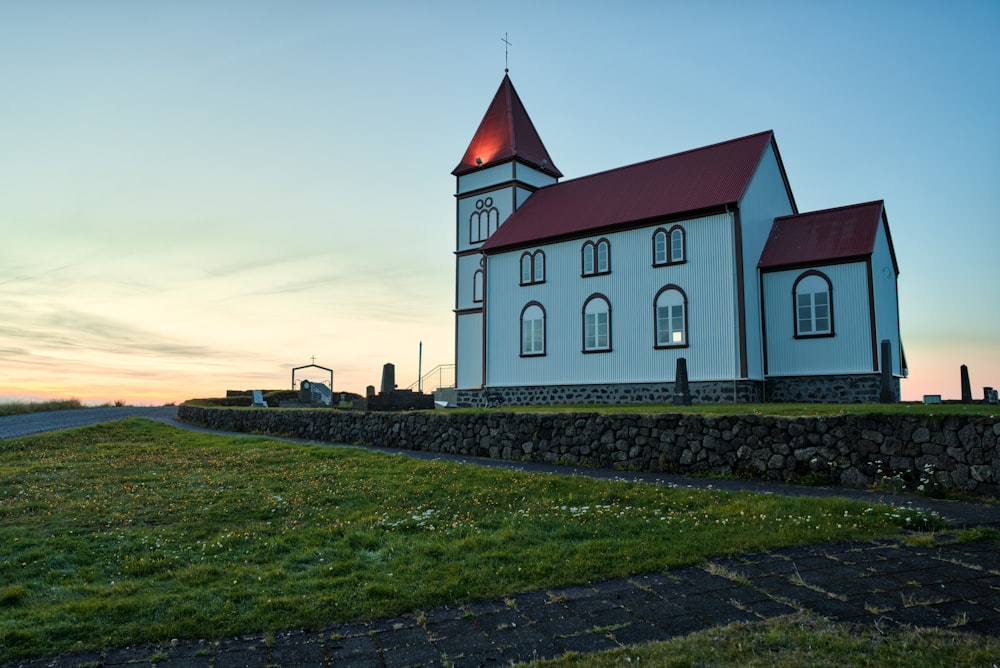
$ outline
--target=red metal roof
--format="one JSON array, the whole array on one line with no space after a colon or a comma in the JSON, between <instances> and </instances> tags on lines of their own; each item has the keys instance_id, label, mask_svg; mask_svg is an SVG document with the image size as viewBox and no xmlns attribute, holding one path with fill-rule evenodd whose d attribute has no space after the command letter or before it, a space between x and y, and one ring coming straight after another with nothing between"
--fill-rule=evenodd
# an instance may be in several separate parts
<instances>
[{"instance_id":1,"label":"red metal roof","mask_svg":"<svg viewBox=\"0 0 1000 668\"><path fill-rule=\"evenodd\" d=\"M745 137L547 186L538 190L506 220L482 248L487 252L567 236L579 235L623 224L735 204L740 200L766 149L773 142L773 131L767 131Z\"/></svg>"},{"instance_id":2,"label":"red metal roof","mask_svg":"<svg viewBox=\"0 0 1000 668\"><path fill-rule=\"evenodd\" d=\"M872 202L776 218L758 264L763 269L870 256L874 250L876 235L884 214L884 202L880 200Z\"/></svg>"},{"instance_id":3,"label":"red metal roof","mask_svg":"<svg viewBox=\"0 0 1000 668\"><path fill-rule=\"evenodd\" d=\"M461 161L452 173L458 176L495 163L518 158L556 177L563 176L553 163L511 82L506 74ZM478 157L482 163L475 162Z\"/></svg>"}]
</instances>

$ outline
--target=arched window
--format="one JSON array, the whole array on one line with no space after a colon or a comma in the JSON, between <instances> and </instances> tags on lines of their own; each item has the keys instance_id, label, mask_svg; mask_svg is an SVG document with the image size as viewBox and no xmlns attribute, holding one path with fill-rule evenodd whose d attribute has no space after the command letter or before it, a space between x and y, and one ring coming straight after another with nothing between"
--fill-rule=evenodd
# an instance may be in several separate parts
<instances>
[{"instance_id":1,"label":"arched window","mask_svg":"<svg viewBox=\"0 0 1000 668\"><path fill-rule=\"evenodd\" d=\"M596 250L597 250L597 263L596 273L601 274L610 273L610 252L609 241L602 239L597 242Z\"/></svg>"},{"instance_id":2,"label":"arched window","mask_svg":"<svg viewBox=\"0 0 1000 668\"><path fill-rule=\"evenodd\" d=\"M656 266L667 264L667 233L662 229L657 229L653 235L653 265Z\"/></svg>"},{"instance_id":3,"label":"arched window","mask_svg":"<svg viewBox=\"0 0 1000 668\"><path fill-rule=\"evenodd\" d=\"M684 229L679 225L675 225L668 230L659 227L653 234L653 266L659 266L679 264L686 262L686 235Z\"/></svg>"},{"instance_id":4,"label":"arched window","mask_svg":"<svg viewBox=\"0 0 1000 668\"><path fill-rule=\"evenodd\" d=\"M484 286L484 273L483 269L478 269L474 272L473 279L473 302L483 302Z\"/></svg>"},{"instance_id":5,"label":"arched window","mask_svg":"<svg viewBox=\"0 0 1000 668\"><path fill-rule=\"evenodd\" d=\"M543 251L538 250L533 253L526 251L521 255L520 262L520 285L526 285L545 282L545 256Z\"/></svg>"},{"instance_id":6,"label":"arched window","mask_svg":"<svg viewBox=\"0 0 1000 668\"><path fill-rule=\"evenodd\" d=\"M499 226L499 210L494 206L492 197L488 197L475 200L475 210L470 215L470 243L478 243L486 240Z\"/></svg>"},{"instance_id":7,"label":"arched window","mask_svg":"<svg viewBox=\"0 0 1000 668\"><path fill-rule=\"evenodd\" d=\"M607 239L602 238L596 242L588 241L584 243L581 250L582 258L582 276L590 276L610 273L610 245Z\"/></svg>"},{"instance_id":8,"label":"arched window","mask_svg":"<svg viewBox=\"0 0 1000 668\"><path fill-rule=\"evenodd\" d=\"M583 352L603 352L611 350L611 311L610 304L606 297L600 294L595 294L588 298L583 307Z\"/></svg>"},{"instance_id":9,"label":"arched window","mask_svg":"<svg viewBox=\"0 0 1000 668\"><path fill-rule=\"evenodd\" d=\"M521 311L521 356L537 356L545 354L545 310L539 302L530 302Z\"/></svg>"},{"instance_id":10,"label":"arched window","mask_svg":"<svg viewBox=\"0 0 1000 668\"><path fill-rule=\"evenodd\" d=\"M543 251L539 250L533 254L532 282L537 283L545 282L545 256Z\"/></svg>"},{"instance_id":11,"label":"arched window","mask_svg":"<svg viewBox=\"0 0 1000 668\"><path fill-rule=\"evenodd\" d=\"M581 272L583 276L593 275L595 271L595 245L589 241L584 243L581 250L582 260L582 270Z\"/></svg>"},{"instance_id":12,"label":"arched window","mask_svg":"<svg viewBox=\"0 0 1000 668\"><path fill-rule=\"evenodd\" d=\"M497 231L500 224L499 217L499 211L495 206L487 212L488 234L490 236Z\"/></svg>"},{"instance_id":13,"label":"arched window","mask_svg":"<svg viewBox=\"0 0 1000 668\"><path fill-rule=\"evenodd\" d=\"M532 282L532 257L530 253L525 252L521 255L520 262L520 276L521 274L520 283L523 285L528 284Z\"/></svg>"},{"instance_id":14,"label":"arched window","mask_svg":"<svg viewBox=\"0 0 1000 668\"><path fill-rule=\"evenodd\" d=\"M654 300L655 342L654 347L659 348L684 347L688 346L687 319L687 301L686 296L682 289L672 284L664 287L658 292Z\"/></svg>"},{"instance_id":15,"label":"arched window","mask_svg":"<svg viewBox=\"0 0 1000 668\"><path fill-rule=\"evenodd\" d=\"M804 337L830 336L834 335L833 317L832 285L829 278L819 271L812 270L804 273L798 277L793 285L793 308L796 338Z\"/></svg>"},{"instance_id":16,"label":"arched window","mask_svg":"<svg viewBox=\"0 0 1000 668\"><path fill-rule=\"evenodd\" d=\"M686 235L684 230L680 225L676 225L669 231L669 264L678 264L686 261L686 247L685 249Z\"/></svg>"}]
</instances>

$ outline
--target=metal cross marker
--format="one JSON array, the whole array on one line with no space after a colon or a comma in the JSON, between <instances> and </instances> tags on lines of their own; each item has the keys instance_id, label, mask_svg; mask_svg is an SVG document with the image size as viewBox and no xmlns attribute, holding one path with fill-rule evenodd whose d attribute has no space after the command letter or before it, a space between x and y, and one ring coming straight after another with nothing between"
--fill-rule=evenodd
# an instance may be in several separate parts
<instances>
[{"instance_id":1,"label":"metal cross marker","mask_svg":"<svg viewBox=\"0 0 1000 668\"><path fill-rule=\"evenodd\" d=\"M509 48L512 44L508 40L508 35L505 31L505 36L500 40L505 43L505 72L509 72L509 65L508 61L509 53Z\"/></svg>"}]
</instances>

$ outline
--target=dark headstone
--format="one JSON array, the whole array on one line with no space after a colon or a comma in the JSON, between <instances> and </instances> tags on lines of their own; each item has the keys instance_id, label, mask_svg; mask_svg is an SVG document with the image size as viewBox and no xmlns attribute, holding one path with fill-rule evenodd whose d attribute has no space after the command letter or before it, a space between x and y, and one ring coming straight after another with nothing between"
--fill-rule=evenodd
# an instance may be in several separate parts
<instances>
[{"instance_id":1,"label":"dark headstone","mask_svg":"<svg viewBox=\"0 0 1000 668\"><path fill-rule=\"evenodd\" d=\"M311 382L307 380L303 380L300 384L300 387L298 395L298 401L302 404L310 404L312 400Z\"/></svg>"},{"instance_id":2,"label":"dark headstone","mask_svg":"<svg viewBox=\"0 0 1000 668\"><path fill-rule=\"evenodd\" d=\"M683 406L691 405L691 399L686 361L685 357L679 357L676 362L675 380L673 398L674 405Z\"/></svg>"},{"instance_id":3,"label":"dark headstone","mask_svg":"<svg viewBox=\"0 0 1000 668\"><path fill-rule=\"evenodd\" d=\"M373 385L370 385L366 387L366 395L364 395L368 398L373 397L376 395L375 388Z\"/></svg>"},{"instance_id":4,"label":"dark headstone","mask_svg":"<svg viewBox=\"0 0 1000 668\"><path fill-rule=\"evenodd\" d=\"M892 361L892 349L890 340L882 340L881 345L881 363L880 386L880 403L887 404L896 403L897 398L894 386L892 370L893 366Z\"/></svg>"},{"instance_id":5,"label":"dark headstone","mask_svg":"<svg viewBox=\"0 0 1000 668\"><path fill-rule=\"evenodd\" d=\"M396 386L395 381L394 364L390 363L386 363L383 368L381 387L380 394L388 394L394 391Z\"/></svg>"},{"instance_id":6,"label":"dark headstone","mask_svg":"<svg viewBox=\"0 0 1000 668\"><path fill-rule=\"evenodd\" d=\"M961 367L961 402L964 404L972 404L972 396L970 379L967 365L962 364Z\"/></svg>"}]
</instances>

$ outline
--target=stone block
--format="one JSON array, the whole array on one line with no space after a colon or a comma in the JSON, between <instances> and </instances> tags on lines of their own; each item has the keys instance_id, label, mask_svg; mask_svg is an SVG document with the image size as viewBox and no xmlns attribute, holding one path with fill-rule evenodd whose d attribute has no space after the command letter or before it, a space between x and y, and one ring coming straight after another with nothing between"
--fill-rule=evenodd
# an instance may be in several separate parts
<instances>
[{"instance_id":1,"label":"stone block","mask_svg":"<svg viewBox=\"0 0 1000 668\"><path fill-rule=\"evenodd\" d=\"M974 465L969 468L970 476L976 481L982 483L986 483L993 482L994 478L993 471L990 466L984 465Z\"/></svg>"}]
</instances>

